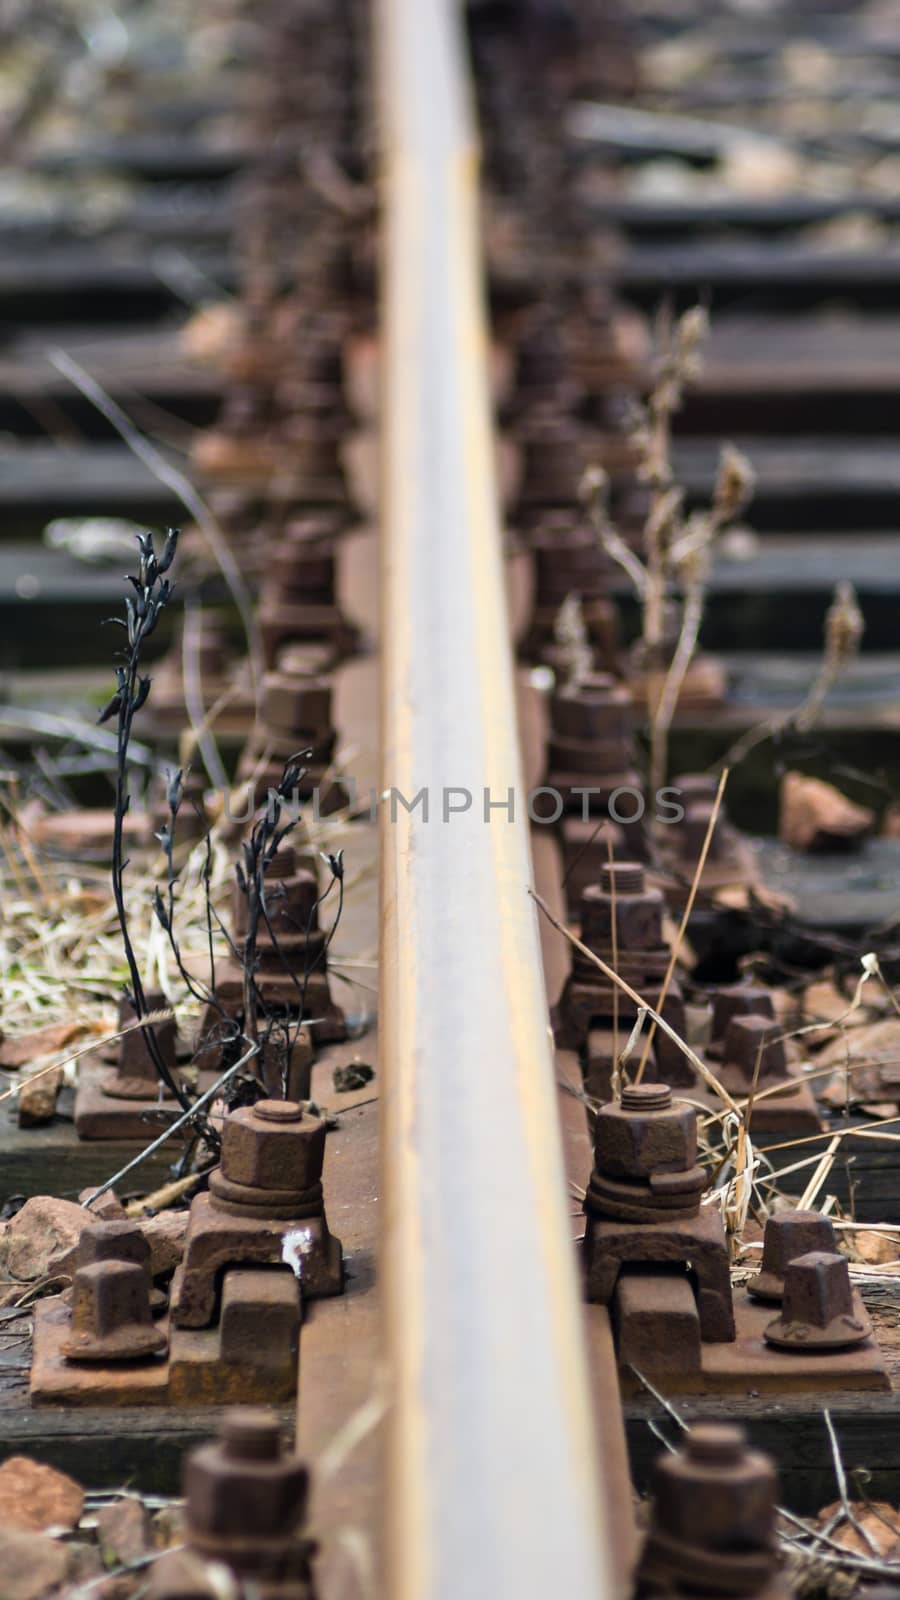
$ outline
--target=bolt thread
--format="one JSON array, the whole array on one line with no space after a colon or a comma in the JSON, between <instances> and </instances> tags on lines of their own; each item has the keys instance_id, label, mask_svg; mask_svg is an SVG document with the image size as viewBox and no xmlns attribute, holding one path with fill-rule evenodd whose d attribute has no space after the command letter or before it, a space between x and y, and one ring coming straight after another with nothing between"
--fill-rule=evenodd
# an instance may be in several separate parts
<instances>
[{"instance_id":1,"label":"bolt thread","mask_svg":"<svg viewBox=\"0 0 900 1600\"><path fill-rule=\"evenodd\" d=\"M240 1460L278 1460L281 1450L281 1435L279 1422L275 1414L263 1408L245 1407L228 1411L223 1419L221 1439L224 1452L230 1458Z\"/></svg>"},{"instance_id":2,"label":"bolt thread","mask_svg":"<svg viewBox=\"0 0 900 1600\"><path fill-rule=\"evenodd\" d=\"M687 1438L687 1454L691 1460L706 1464L732 1464L740 1461L745 1445L745 1436L742 1429L724 1424L703 1424L690 1429Z\"/></svg>"},{"instance_id":3,"label":"bolt thread","mask_svg":"<svg viewBox=\"0 0 900 1600\"><path fill-rule=\"evenodd\" d=\"M302 1105L293 1101L273 1099L264 1099L255 1103L253 1110L254 1115L262 1120L277 1123L292 1123L300 1121L303 1115Z\"/></svg>"},{"instance_id":4,"label":"bolt thread","mask_svg":"<svg viewBox=\"0 0 900 1600\"><path fill-rule=\"evenodd\" d=\"M601 887L607 895L615 894L638 894L644 890L644 869L640 863L624 863L604 864L601 870Z\"/></svg>"},{"instance_id":5,"label":"bolt thread","mask_svg":"<svg viewBox=\"0 0 900 1600\"><path fill-rule=\"evenodd\" d=\"M621 1095L621 1106L624 1111L643 1112L668 1110L672 1104L672 1094L669 1085L643 1082L638 1084L624 1086Z\"/></svg>"}]
</instances>

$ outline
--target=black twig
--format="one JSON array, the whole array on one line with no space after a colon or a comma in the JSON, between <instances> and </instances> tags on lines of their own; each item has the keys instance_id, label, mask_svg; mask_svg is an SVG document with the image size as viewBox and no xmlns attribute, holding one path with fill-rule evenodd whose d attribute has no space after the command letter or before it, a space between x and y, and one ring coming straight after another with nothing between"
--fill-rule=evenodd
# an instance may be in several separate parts
<instances>
[{"instance_id":1,"label":"black twig","mask_svg":"<svg viewBox=\"0 0 900 1600\"><path fill-rule=\"evenodd\" d=\"M149 1014L145 993L131 937L124 895L124 875L128 862L124 855L124 822L130 806L128 775L128 754L134 718L147 699L152 680L140 674L141 653L171 597L173 588L165 576L176 555L178 530L169 529L162 557L157 559L149 531L137 536L140 554L139 575L127 575L134 593L126 596L124 618L108 619L127 631L127 649L122 653L124 664L116 668L116 690L98 718L99 724L116 718L117 728L112 875L112 888L130 977L133 1005L138 1020ZM158 1077L186 1112L191 1104L185 1088L169 1068L161 1052L154 1026L141 1029L144 1043Z\"/></svg>"}]
</instances>

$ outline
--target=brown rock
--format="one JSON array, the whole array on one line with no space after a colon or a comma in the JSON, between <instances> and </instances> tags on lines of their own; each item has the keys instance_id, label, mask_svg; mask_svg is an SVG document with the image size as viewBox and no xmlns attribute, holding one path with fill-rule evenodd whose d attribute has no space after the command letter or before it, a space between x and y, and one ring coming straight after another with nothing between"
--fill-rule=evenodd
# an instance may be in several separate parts
<instances>
[{"instance_id":1,"label":"brown rock","mask_svg":"<svg viewBox=\"0 0 900 1600\"><path fill-rule=\"evenodd\" d=\"M838 1030L835 1036L816 1056L816 1066L828 1066L834 1068L834 1077L823 1086L823 1080L819 1080L819 1094L826 1104L839 1107L847 1103L871 1105L884 1104L887 1109L881 1114L889 1115L895 1104L900 1102L900 1018L890 1017L874 1022L867 1022L852 1030Z\"/></svg>"},{"instance_id":2,"label":"brown rock","mask_svg":"<svg viewBox=\"0 0 900 1600\"><path fill-rule=\"evenodd\" d=\"M71 1275L75 1249L82 1232L92 1221L90 1213L75 1203L46 1196L36 1196L27 1200L11 1220L0 1242L0 1262L10 1277L24 1283L31 1283L59 1275Z\"/></svg>"},{"instance_id":3,"label":"brown rock","mask_svg":"<svg viewBox=\"0 0 900 1600\"><path fill-rule=\"evenodd\" d=\"M48 814L38 822L34 830L34 836L39 843L52 846L64 853L78 857L84 855L94 856L106 852L111 856L113 842L114 814L112 807L107 809L73 810ZM152 835L151 821L147 813L135 813L124 818L124 834L128 844L139 845L149 843Z\"/></svg>"},{"instance_id":4,"label":"brown rock","mask_svg":"<svg viewBox=\"0 0 900 1600\"><path fill-rule=\"evenodd\" d=\"M842 1525L830 1532L829 1537L843 1548L868 1560L896 1559L900 1542L897 1529L898 1521L896 1509L887 1502L849 1502L854 1522L844 1521ZM835 1502L822 1509L816 1523L821 1528L826 1528L842 1510L841 1503Z\"/></svg>"},{"instance_id":5,"label":"brown rock","mask_svg":"<svg viewBox=\"0 0 900 1600\"><path fill-rule=\"evenodd\" d=\"M892 1264L900 1260L900 1238L873 1229L855 1231L849 1237L850 1246L854 1255L863 1263L874 1265L885 1265Z\"/></svg>"},{"instance_id":6,"label":"brown rock","mask_svg":"<svg viewBox=\"0 0 900 1600\"><path fill-rule=\"evenodd\" d=\"M73 1479L51 1467L22 1456L14 1456L7 1459L0 1468L0 1527L40 1533L50 1528L74 1528L82 1514L85 1493ZM2 1592L2 1569L0 1569L0 1592Z\"/></svg>"},{"instance_id":7,"label":"brown rock","mask_svg":"<svg viewBox=\"0 0 900 1600\"><path fill-rule=\"evenodd\" d=\"M98 1513L98 1537L105 1561L124 1565L137 1560L154 1548L153 1528L149 1513L141 1501L135 1498L123 1498L104 1508Z\"/></svg>"},{"instance_id":8,"label":"brown rock","mask_svg":"<svg viewBox=\"0 0 900 1600\"><path fill-rule=\"evenodd\" d=\"M780 798L779 837L782 842L799 851L812 851L845 848L859 843L874 828L874 812L851 801L833 786L816 779L792 772L786 774L782 780Z\"/></svg>"},{"instance_id":9,"label":"brown rock","mask_svg":"<svg viewBox=\"0 0 900 1600\"><path fill-rule=\"evenodd\" d=\"M843 1029L862 1026L870 1021L873 1009L878 1009L878 997L864 990L865 1004L848 1014L850 999L836 988L833 983L825 980L808 984L802 994L803 1021L822 1023L839 1021ZM825 1028L819 1033L810 1035L807 1042L811 1048L818 1049L819 1044L832 1036ZM776 1013L779 1017L783 1015L776 999ZM795 1000L791 997L792 1006L796 1005Z\"/></svg>"},{"instance_id":10,"label":"brown rock","mask_svg":"<svg viewBox=\"0 0 900 1600\"><path fill-rule=\"evenodd\" d=\"M42 1600L64 1582L68 1570L68 1553L64 1545L42 1535L3 1528L0 1532L0 1595L3 1600Z\"/></svg>"},{"instance_id":11,"label":"brown rock","mask_svg":"<svg viewBox=\"0 0 900 1600\"><path fill-rule=\"evenodd\" d=\"M151 1247L151 1271L155 1278L171 1272L178 1266L182 1258L189 1217L189 1211L166 1210L151 1218L140 1219L140 1228Z\"/></svg>"},{"instance_id":12,"label":"brown rock","mask_svg":"<svg viewBox=\"0 0 900 1600\"><path fill-rule=\"evenodd\" d=\"M74 1041L91 1030L86 1022L58 1023L30 1033L0 1038L0 1067L10 1071L32 1064L44 1056L51 1056L63 1050Z\"/></svg>"},{"instance_id":13,"label":"brown rock","mask_svg":"<svg viewBox=\"0 0 900 1600\"><path fill-rule=\"evenodd\" d=\"M63 1073L59 1066L23 1081L17 1098L18 1122L20 1127L37 1126L51 1121L55 1114L57 1098L62 1085Z\"/></svg>"},{"instance_id":14,"label":"brown rock","mask_svg":"<svg viewBox=\"0 0 900 1600\"><path fill-rule=\"evenodd\" d=\"M100 1200L90 1207L91 1215L98 1220L125 1220L127 1214L124 1206L114 1190L107 1190L103 1195ZM97 1192L97 1188L87 1188L79 1193L79 1203L85 1207Z\"/></svg>"},{"instance_id":15,"label":"brown rock","mask_svg":"<svg viewBox=\"0 0 900 1600\"><path fill-rule=\"evenodd\" d=\"M875 1021L864 1021L848 1035L839 1031L816 1055L816 1066L844 1067L847 1063L859 1063L890 1064L900 1061L900 1018L890 1017Z\"/></svg>"}]
</instances>

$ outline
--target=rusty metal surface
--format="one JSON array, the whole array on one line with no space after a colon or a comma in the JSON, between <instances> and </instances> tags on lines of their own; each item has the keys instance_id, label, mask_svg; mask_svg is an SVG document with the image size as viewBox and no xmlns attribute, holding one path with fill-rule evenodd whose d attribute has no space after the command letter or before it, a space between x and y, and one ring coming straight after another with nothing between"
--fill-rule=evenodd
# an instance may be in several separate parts
<instances>
[{"instance_id":1,"label":"rusty metal surface","mask_svg":"<svg viewBox=\"0 0 900 1600\"><path fill-rule=\"evenodd\" d=\"M766 1328L764 1334L767 1343L782 1349L803 1351L809 1353L847 1350L866 1342L872 1334L871 1322L851 1284L847 1258L835 1252L812 1250L789 1261L786 1266L780 1314Z\"/></svg>"},{"instance_id":2,"label":"rusty metal surface","mask_svg":"<svg viewBox=\"0 0 900 1600\"><path fill-rule=\"evenodd\" d=\"M329 1232L323 1215L311 1216L294 1222L265 1217L236 1215L216 1210L209 1195L201 1195L193 1202L182 1274L173 1287L173 1319L179 1327L207 1328L215 1319L223 1270L237 1263L248 1266L283 1266L292 1235L302 1260L302 1282L305 1296L339 1294L342 1286L341 1244Z\"/></svg>"},{"instance_id":3,"label":"rusty metal surface","mask_svg":"<svg viewBox=\"0 0 900 1600\"><path fill-rule=\"evenodd\" d=\"M342 1097L331 1096L338 1125L328 1135L329 1212L345 1246L346 1286L343 1296L308 1303L302 1333L296 1436L306 1456L315 1463L331 1458L329 1470L316 1473L312 1484L311 1521L322 1544L318 1566L322 1594L341 1594L348 1600L366 1600L379 1589L365 1579L380 1570L384 1529L383 1412L386 1395L380 1295L375 1263L380 1220L378 1104L370 1089L367 1099L342 1109ZM318 1066L313 1075L313 1090L320 1104L329 1096L325 1070ZM347 1439L350 1446L334 1455L335 1439ZM356 1561L355 1551L361 1552L362 1566Z\"/></svg>"},{"instance_id":4,"label":"rusty metal surface","mask_svg":"<svg viewBox=\"0 0 900 1600\"><path fill-rule=\"evenodd\" d=\"M236 1267L223 1275L220 1314L216 1327L208 1329L171 1329L168 1402L173 1405L220 1405L224 1403L272 1403L289 1401L296 1393L298 1377L298 1352L302 1311L299 1285L291 1272Z\"/></svg>"},{"instance_id":5,"label":"rusty metal surface","mask_svg":"<svg viewBox=\"0 0 900 1600\"><path fill-rule=\"evenodd\" d=\"M34 1329L30 1386L31 1402L35 1406L103 1408L165 1405L168 1393L168 1370L166 1361L158 1357L112 1365L72 1362L65 1357L64 1347L71 1333L71 1310L61 1296L38 1301L34 1309Z\"/></svg>"},{"instance_id":6,"label":"rusty metal surface","mask_svg":"<svg viewBox=\"0 0 900 1600\"><path fill-rule=\"evenodd\" d=\"M582 943L608 963L639 993L660 992L671 956L663 934L663 898L661 890L647 886L641 862L621 860L611 866L607 858L594 869L595 880L581 890L579 920ZM556 1040L563 1048L582 1048L594 1024L620 1024L629 1030L637 1015L637 1008L578 948L571 952L571 972L552 1015ZM653 1041L658 1077L666 1083L693 1087L695 1078L680 1049L659 1029ZM686 1034L686 1018L683 998L677 978L669 981L661 1014L682 1038ZM604 829L594 842L594 851L608 856L609 842Z\"/></svg>"},{"instance_id":7,"label":"rusty metal surface","mask_svg":"<svg viewBox=\"0 0 900 1600\"><path fill-rule=\"evenodd\" d=\"M686 1270L648 1267L632 1273L619 1273L611 1307L618 1360L623 1367L632 1367L643 1373L674 1375L676 1382L686 1372L699 1373L702 1368L702 1343L696 1299Z\"/></svg>"},{"instance_id":8,"label":"rusty metal surface","mask_svg":"<svg viewBox=\"0 0 900 1600\"><path fill-rule=\"evenodd\" d=\"M759 1300L781 1301L783 1297L785 1272L790 1261L813 1250L818 1250L833 1253L837 1249L834 1228L830 1218L817 1212L797 1210L771 1216L766 1220L760 1271L747 1282L748 1293Z\"/></svg>"},{"instance_id":9,"label":"rusty metal surface","mask_svg":"<svg viewBox=\"0 0 900 1600\"><path fill-rule=\"evenodd\" d=\"M530 874L524 820L483 819L483 789L501 801L521 785L488 401L488 382L475 227L477 166L457 8L447 0L383 0L380 66L386 167L386 421L383 526L384 784L411 798L426 784L438 809L444 786L471 790L474 805L446 822L400 812L382 826L383 955L381 993L385 1206L382 1254L394 1382L389 1427L388 1588L393 1600L541 1596L558 1589L574 1600L609 1593L608 1506L597 1477L555 1112L552 1069L534 915L526 894Z\"/></svg>"},{"instance_id":10,"label":"rusty metal surface","mask_svg":"<svg viewBox=\"0 0 900 1600\"><path fill-rule=\"evenodd\" d=\"M221 1593L212 1574L204 1574L202 1562L218 1562L263 1600L312 1600L314 1592L313 1563L316 1546L305 1534L309 1475L300 1457L284 1452L278 1416L270 1410L242 1407L226 1412L218 1440L194 1448L185 1461L186 1550L168 1554L155 1564L148 1591L154 1600L183 1600L183 1596Z\"/></svg>"},{"instance_id":11,"label":"rusty metal surface","mask_svg":"<svg viewBox=\"0 0 900 1600\"><path fill-rule=\"evenodd\" d=\"M666 1373L666 1392L691 1395L740 1397L741 1403L754 1408L756 1396L777 1395L802 1411L803 1396L848 1395L855 1391L891 1391L887 1365L893 1334L889 1334L883 1351L873 1338L850 1349L836 1351L781 1349L767 1343L763 1335L777 1307L752 1299L744 1290L734 1291L735 1338L726 1342L703 1342L701 1349L702 1364L700 1372ZM638 1380L623 1372L620 1378L626 1398L642 1392Z\"/></svg>"},{"instance_id":12,"label":"rusty metal surface","mask_svg":"<svg viewBox=\"0 0 900 1600\"><path fill-rule=\"evenodd\" d=\"M587 1298L605 1305L611 1304L621 1270L690 1268L695 1285L701 1337L706 1342L728 1342L735 1337L728 1250L721 1215L711 1207L701 1208L701 1197L708 1184L707 1170L696 1162L696 1111L684 1102L674 1101L667 1085L643 1083L624 1088L620 1102L600 1108L594 1123L594 1163L585 1197L586 1226L583 1250ZM687 1354L692 1335L687 1329Z\"/></svg>"},{"instance_id":13,"label":"rusty metal surface","mask_svg":"<svg viewBox=\"0 0 900 1600\"><path fill-rule=\"evenodd\" d=\"M779 1562L775 1533L777 1474L770 1458L748 1448L741 1428L707 1423L690 1428L683 1450L659 1458L654 1475L650 1524L638 1574L638 1593L713 1593L747 1597L775 1592L770 1586L777 1577ZM785 1581L778 1590L785 1595L790 1591Z\"/></svg>"}]
</instances>

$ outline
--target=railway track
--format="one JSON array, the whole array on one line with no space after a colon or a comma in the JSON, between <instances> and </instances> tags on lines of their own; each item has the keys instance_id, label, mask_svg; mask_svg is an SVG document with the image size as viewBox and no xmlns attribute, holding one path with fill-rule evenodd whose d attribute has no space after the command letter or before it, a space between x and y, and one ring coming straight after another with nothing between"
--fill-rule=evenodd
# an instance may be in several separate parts
<instances>
[{"instance_id":1,"label":"railway track","mask_svg":"<svg viewBox=\"0 0 900 1600\"><path fill-rule=\"evenodd\" d=\"M700 1431L684 1467L695 1501L679 1507L659 1485L649 1540L636 1512L667 1422L742 1422L782 1466L781 1499L795 1518L829 1502L836 1460L872 1472L872 1496L897 1504L897 1320L891 1256L873 1292L853 1227L900 1222L895 1152L896 786L894 244L886 114L854 122L835 44L886 97L898 70L875 16L772 8L767 29L704 8L456 5L453 0L344 0L334 13L314 1L229 16L219 69L198 94L189 82L118 138L99 119L64 149L38 137L20 163L53 207L0 228L0 501L8 513L0 573L9 691L0 722L12 782L4 840L9 909L1 1066L10 1091L0 1138L10 1364L0 1361L0 1458L25 1454L97 1487L172 1493L187 1451L221 1427L225 1402L271 1403L309 1466L319 1596L624 1595L675 1592L735 1584L732 1512L703 1519L707 1467L770 1481L739 1443ZM676 702L663 770L689 813L677 831L651 824L654 707L679 637L649 639L632 578L655 502L633 409L659 388L659 342L697 302L710 308L712 331L674 423L670 468L689 514L718 501L722 441L733 439L754 470L752 505L738 496L706 576L700 644ZM123 531L93 518L185 523L175 570L186 604L164 615L131 753L129 914L151 1006L178 1015L155 1026L204 1136L145 1150L176 1118L142 1052L107 1036L127 973L107 889L116 742L92 724L110 689L107 614L121 604ZM116 1175L113 1219L168 1300L164 1355L79 1365L65 1338L100 1338L105 1259L84 1193ZM776 840L779 780L789 768L833 780L874 812L859 854L807 854ZM747 1290L766 1216L798 1201L822 1212L779 1274L823 1339L781 1352L770 1306ZM249 1574L222 1511L229 1448L249 1504L267 1437L229 1423L212 1533L192 1496L187 1545ZM210 838L167 880L163 771L177 755ZM840 582L853 582L867 629L815 703L828 605ZM248 849L248 823L299 749L306 751L297 831ZM64 1061L39 1126L16 1123L25 1074ZM281 1600L312 1593L290 1514L281 1538ZM745 1596L777 1581L770 1486ZM114 200L89 235L76 188L101 176ZM155 1600L191 1591L170 1553L152 1564ZM750 738L723 791L697 775ZM810 136L789 115L796 85L809 94ZM586 500L584 470L601 467L607 501ZM75 1282L73 1305L41 1291ZM869 1093L850 1095L850 1055Z\"/></svg>"}]
</instances>

